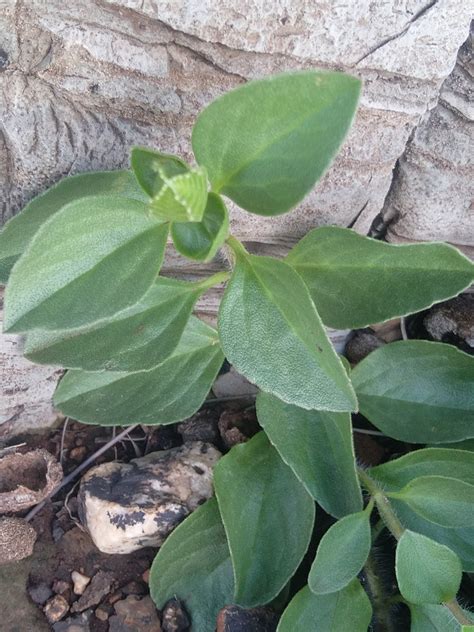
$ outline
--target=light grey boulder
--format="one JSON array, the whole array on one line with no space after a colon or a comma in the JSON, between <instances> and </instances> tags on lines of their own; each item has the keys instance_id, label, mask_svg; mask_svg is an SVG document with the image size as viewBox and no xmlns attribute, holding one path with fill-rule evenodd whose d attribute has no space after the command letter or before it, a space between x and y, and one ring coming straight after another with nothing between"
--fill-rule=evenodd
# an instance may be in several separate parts
<instances>
[{"instance_id":1,"label":"light grey boulder","mask_svg":"<svg viewBox=\"0 0 474 632\"><path fill-rule=\"evenodd\" d=\"M221 454L214 446L202 442L194 442L168 450L155 452L127 463L111 462L93 468L82 479L78 497L81 521L87 529L94 543L102 552L112 554L125 554L149 546L158 547L178 524L195 509L212 495L212 471Z\"/></svg>"}]
</instances>

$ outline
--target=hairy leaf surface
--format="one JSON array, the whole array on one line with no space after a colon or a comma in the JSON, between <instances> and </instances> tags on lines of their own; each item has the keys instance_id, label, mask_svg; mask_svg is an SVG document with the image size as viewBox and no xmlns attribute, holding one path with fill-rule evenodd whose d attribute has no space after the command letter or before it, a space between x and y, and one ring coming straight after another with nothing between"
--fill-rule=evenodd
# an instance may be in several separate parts
<instances>
[{"instance_id":1,"label":"hairy leaf surface","mask_svg":"<svg viewBox=\"0 0 474 632\"><path fill-rule=\"evenodd\" d=\"M229 219L227 210L222 198L218 195L212 192L208 194L206 207L201 222L174 222L171 227L171 232L174 244L178 252L189 258L201 261L208 261L212 260L226 239L229 229Z\"/></svg>"},{"instance_id":2,"label":"hairy leaf surface","mask_svg":"<svg viewBox=\"0 0 474 632\"><path fill-rule=\"evenodd\" d=\"M75 201L80 198L106 194L113 195L145 202L146 198L132 172L125 170L118 171L85 173L64 178L45 192L37 196L26 205L23 210L7 222L0 233L0 283L6 284L11 269L18 258L22 254L33 237L43 223L68 203Z\"/></svg>"},{"instance_id":3,"label":"hairy leaf surface","mask_svg":"<svg viewBox=\"0 0 474 632\"><path fill-rule=\"evenodd\" d=\"M391 343L375 350L356 366L351 375L358 399L361 413L386 434L397 439L414 443L430 443L453 442L474 436L474 358L447 344L416 340Z\"/></svg>"},{"instance_id":4,"label":"hairy leaf surface","mask_svg":"<svg viewBox=\"0 0 474 632\"><path fill-rule=\"evenodd\" d=\"M152 565L150 575L150 589L151 597L160 610L169 599L176 597L182 602L191 617L192 629L201 632L214 629L218 612L223 606L232 603L234 584L231 560L224 529L221 520L216 500L212 498L196 510L172 532L160 549Z\"/></svg>"},{"instance_id":5,"label":"hairy leaf surface","mask_svg":"<svg viewBox=\"0 0 474 632\"><path fill-rule=\"evenodd\" d=\"M235 601L246 608L268 603L277 596L297 569L308 547L312 532L315 514L315 505L313 500L262 432L246 443L236 446L217 463L214 472L214 484L221 514L228 540L232 558L235 577Z\"/></svg>"},{"instance_id":6,"label":"hairy leaf surface","mask_svg":"<svg viewBox=\"0 0 474 632\"><path fill-rule=\"evenodd\" d=\"M286 261L291 264L304 280L316 305L323 321L328 326L341 329L362 327L421 310L439 301L455 296L474 281L474 266L467 257L451 246L440 243L409 245L394 245L359 235L351 230L338 227L322 227L310 231L288 254Z\"/></svg>"},{"instance_id":7,"label":"hairy leaf surface","mask_svg":"<svg viewBox=\"0 0 474 632\"><path fill-rule=\"evenodd\" d=\"M438 604L449 601L455 597L459 589L462 577L462 568L458 556L450 549L421 534L405 530L397 545L395 566L398 585L402 596L408 601L415 604Z\"/></svg>"},{"instance_id":8,"label":"hairy leaf surface","mask_svg":"<svg viewBox=\"0 0 474 632\"><path fill-rule=\"evenodd\" d=\"M85 423L108 425L149 424L167 424L183 420L198 410L208 393L224 359L214 330L192 316L176 349L163 363L147 371L127 372L112 371L90 372L78 370L70 370L59 384L54 397L55 405L66 415Z\"/></svg>"},{"instance_id":9,"label":"hairy leaf surface","mask_svg":"<svg viewBox=\"0 0 474 632\"><path fill-rule=\"evenodd\" d=\"M349 632L367 632L372 615L372 608L368 597L358 580L353 580L350 584L339 592L321 595L314 595L307 586L297 593L284 612L277 628L277 632Z\"/></svg>"},{"instance_id":10,"label":"hairy leaf surface","mask_svg":"<svg viewBox=\"0 0 474 632\"><path fill-rule=\"evenodd\" d=\"M468 632L468 629L462 630L450 611L444 605L420 605L408 604L411 616L411 623L410 632Z\"/></svg>"},{"instance_id":11,"label":"hairy leaf surface","mask_svg":"<svg viewBox=\"0 0 474 632\"><path fill-rule=\"evenodd\" d=\"M137 180L145 193L152 198L158 195L160 191L165 184L165 178L168 179L178 175L183 175L189 171L188 165L178 157L173 155L161 153L144 147L133 147L131 153L131 165Z\"/></svg>"},{"instance_id":12,"label":"hairy leaf surface","mask_svg":"<svg viewBox=\"0 0 474 632\"><path fill-rule=\"evenodd\" d=\"M315 558L310 571L308 582L311 591L318 594L334 593L344 588L358 575L366 561L371 548L371 538L370 515L367 511L362 511L344 517L329 528L320 541Z\"/></svg>"},{"instance_id":13,"label":"hairy leaf surface","mask_svg":"<svg viewBox=\"0 0 474 632\"><path fill-rule=\"evenodd\" d=\"M453 478L441 476L423 476L412 480L398 492L388 492L388 496L393 497L407 504L420 516L438 525L450 528L467 527L474 527L474 485Z\"/></svg>"},{"instance_id":14,"label":"hairy leaf surface","mask_svg":"<svg viewBox=\"0 0 474 632\"><path fill-rule=\"evenodd\" d=\"M362 497L356 471L350 414L346 413L336 413L313 410L309 411L283 402L276 397L267 393L260 392L257 397L257 414L259 422L284 461L290 466L312 496L327 512L339 518L362 509Z\"/></svg>"},{"instance_id":15,"label":"hairy leaf surface","mask_svg":"<svg viewBox=\"0 0 474 632\"><path fill-rule=\"evenodd\" d=\"M225 194L244 209L262 215L276 215L287 211L298 203L314 185L329 165L347 133L355 112L360 90L360 81L354 77L340 73L317 71L307 71L291 74L282 74L248 83L222 96L210 104L199 116L193 129L192 144L198 163L207 167L213 191Z\"/></svg>"},{"instance_id":16,"label":"hairy leaf surface","mask_svg":"<svg viewBox=\"0 0 474 632\"><path fill-rule=\"evenodd\" d=\"M398 490L415 478L423 476L439 475L454 478L474 485L474 453L464 450L448 448L426 448L411 452L403 456L370 469L370 475L383 483L385 489L392 490ZM458 444L452 444L454 448Z\"/></svg>"},{"instance_id":17,"label":"hairy leaf surface","mask_svg":"<svg viewBox=\"0 0 474 632\"><path fill-rule=\"evenodd\" d=\"M137 302L150 287L160 268L168 233L168 226L151 219L144 203L115 196L95 196L70 203L44 223L12 270L5 296L5 330L22 332L37 328L52 330L76 328L113 315Z\"/></svg>"},{"instance_id":18,"label":"hairy leaf surface","mask_svg":"<svg viewBox=\"0 0 474 632\"><path fill-rule=\"evenodd\" d=\"M192 312L195 303L204 289L198 285L159 277L140 301L133 306L120 312L110 319L102 320L92 326L84 328L50 332L37 330L28 335L24 351L25 356L32 361L42 364L55 364L70 368L79 368L90 371L97 371L105 369L115 371L137 371L149 369L159 364L167 358L176 347Z\"/></svg>"},{"instance_id":19,"label":"hairy leaf surface","mask_svg":"<svg viewBox=\"0 0 474 632\"><path fill-rule=\"evenodd\" d=\"M285 402L305 408L338 411L352 411L357 409L357 402L344 367L328 339L314 305L303 282L290 266L273 258L254 256L237 249L237 262L220 306L219 317L219 333L224 352L230 363L249 380L265 391L275 395Z\"/></svg>"}]
</instances>

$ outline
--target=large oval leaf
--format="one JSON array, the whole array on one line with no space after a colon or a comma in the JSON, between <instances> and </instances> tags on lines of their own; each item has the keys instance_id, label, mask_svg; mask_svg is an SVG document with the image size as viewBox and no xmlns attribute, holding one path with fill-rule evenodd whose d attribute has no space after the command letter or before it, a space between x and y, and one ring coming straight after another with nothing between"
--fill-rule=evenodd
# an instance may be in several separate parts
<instances>
[{"instance_id":1,"label":"large oval leaf","mask_svg":"<svg viewBox=\"0 0 474 632\"><path fill-rule=\"evenodd\" d=\"M69 371L59 384L54 397L55 405L66 415L85 423L108 425L149 424L167 424L183 420L193 414L203 403L224 360L214 330L192 316L176 349L163 363L148 371L128 372L109 371L91 372L76 370Z\"/></svg>"},{"instance_id":2,"label":"large oval leaf","mask_svg":"<svg viewBox=\"0 0 474 632\"><path fill-rule=\"evenodd\" d=\"M283 74L251 82L222 96L209 105L199 116L193 129L192 144L198 163L206 167L214 191L224 193L246 210L263 215L275 215L286 212L300 201L325 171L339 148L351 124L356 108L361 85L359 79L340 73L317 71Z\"/></svg>"},{"instance_id":3,"label":"large oval leaf","mask_svg":"<svg viewBox=\"0 0 474 632\"><path fill-rule=\"evenodd\" d=\"M230 363L249 380L265 391L275 395L285 402L305 408L338 411L352 411L356 409L357 403L349 380L341 362L328 339L313 303L303 282L290 266L273 258L253 256L236 247L237 262L220 306L219 317L219 333L224 352Z\"/></svg>"},{"instance_id":4,"label":"large oval leaf","mask_svg":"<svg viewBox=\"0 0 474 632\"><path fill-rule=\"evenodd\" d=\"M401 457L370 469L370 475L383 483L384 489L391 490L398 490L415 478L423 476L439 475L458 479L474 485L474 453L464 450L445 448L427 448L413 451Z\"/></svg>"},{"instance_id":5,"label":"large oval leaf","mask_svg":"<svg viewBox=\"0 0 474 632\"><path fill-rule=\"evenodd\" d=\"M232 558L235 578L235 600L240 606L251 607L268 603L277 596L297 569L308 547L312 532L315 514L315 505L313 500L262 432L246 443L234 447L229 454L220 460L214 470L214 484Z\"/></svg>"},{"instance_id":6,"label":"large oval leaf","mask_svg":"<svg viewBox=\"0 0 474 632\"><path fill-rule=\"evenodd\" d=\"M312 565L308 579L309 588L316 594L334 593L344 588L358 575L367 559L371 548L371 538L370 515L369 511L362 511L344 517L329 528L322 538L317 549L316 557Z\"/></svg>"},{"instance_id":7,"label":"large oval leaf","mask_svg":"<svg viewBox=\"0 0 474 632\"><path fill-rule=\"evenodd\" d=\"M358 399L361 413L386 434L397 439L414 443L435 443L457 441L474 436L474 358L446 344L414 340L397 342L381 347L370 354L356 366L351 375Z\"/></svg>"},{"instance_id":8,"label":"large oval leaf","mask_svg":"<svg viewBox=\"0 0 474 632\"><path fill-rule=\"evenodd\" d=\"M455 296L474 281L474 265L456 249L446 244L436 243L409 245L394 245L359 235L352 230L336 227L322 227L311 231L291 250L286 259L302 277L308 288L324 323L328 326L341 329L362 327L414 312L430 306L435 302Z\"/></svg>"},{"instance_id":9,"label":"large oval leaf","mask_svg":"<svg viewBox=\"0 0 474 632\"><path fill-rule=\"evenodd\" d=\"M152 565L150 573L150 593L157 607L161 609L170 598L177 597L181 600L191 617L192 629L198 632L205 632L215 629L217 614L223 606L232 603L234 586L232 566L228 547L216 500L213 498L197 509L176 528L167 539L159 551Z\"/></svg>"},{"instance_id":10,"label":"large oval leaf","mask_svg":"<svg viewBox=\"0 0 474 632\"><path fill-rule=\"evenodd\" d=\"M418 514L427 520L448 528L469 527L474 527L474 485L453 478L441 476L422 476L411 481L398 492L388 492L386 496L395 498L405 503Z\"/></svg>"},{"instance_id":11,"label":"large oval leaf","mask_svg":"<svg viewBox=\"0 0 474 632\"><path fill-rule=\"evenodd\" d=\"M218 195L211 192L208 196L205 210L201 222L172 223L171 232L174 244L178 252L189 258L201 261L208 261L212 260L226 239L229 229L229 219L227 210L222 198Z\"/></svg>"},{"instance_id":12,"label":"large oval leaf","mask_svg":"<svg viewBox=\"0 0 474 632\"><path fill-rule=\"evenodd\" d=\"M29 202L21 212L7 222L0 234L0 283L6 284L11 269L18 258L25 250L34 235L45 221L67 204L80 198L105 194L116 195L145 202L146 198L131 171L123 170L108 172L95 172L66 177L43 193Z\"/></svg>"},{"instance_id":13,"label":"large oval leaf","mask_svg":"<svg viewBox=\"0 0 474 632\"><path fill-rule=\"evenodd\" d=\"M329 513L338 518L362 509L362 498L356 470L350 414L346 413L335 413L315 410L309 411L283 402L274 396L260 391L257 397L257 414L259 422L284 461L289 465L315 500Z\"/></svg>"},{"instance_id":14,"label":"large oval leaf","mask_svg":"<svg viewBox=\"0 0 474 632\"><path fill-rule=\"evenodd\" d=\"M86 198L70 203L44 223L12 270L5 296L5 330L22 332L38 328L53 330L79 327L109 316L136 303L150 287L161 265L169 227L152 219L143 203L114 196L98 196Z\"/></svg>"},{"instance_id":15,"label":"large oval leaf","mask_svg":"<svg viewBox=\"0 0 474 632\"><path fill-rule=\"evenodd\" d=\"M338 592L321 595L314 595L307 586L299 591L292 600L283 614L276 632L349 632L367 632L372 615L372 607L365 591L357 580L353 580L347 587Z\"/></svg>"},{"instance_id":16,"label":"large oval leaf","mask_svg":"<svg viewBox=\"0 0 474 632\"><path fill-rule=\"evenodd\" d=\"M459 559L454 552L447 547L423 535L411 531L405 530L397 545L395 566L398 585L402 596L408 601L415 604L438 604L449 601L455 597L459 589L462 577L462 568Z\"/></svg>"},{"instance_id":17,"label":"large oval leaf","mask_svg":"<svg viewBox=\"0 0 474 632\"><path fill-rule=\"evenodd\" d=\"M205 288L200 285L159 277L140 301L133 306L120 312L110 319L102 320L92 326L84 328L50 332L39 330L29 333L23 354L29 359L40 364L55 364L70 368L79 368L90 371L96 371L105 369L115 371L137 371L149 369L159 364L166 359L177 346L196 301Z\"/></svg>"}]
</instances>

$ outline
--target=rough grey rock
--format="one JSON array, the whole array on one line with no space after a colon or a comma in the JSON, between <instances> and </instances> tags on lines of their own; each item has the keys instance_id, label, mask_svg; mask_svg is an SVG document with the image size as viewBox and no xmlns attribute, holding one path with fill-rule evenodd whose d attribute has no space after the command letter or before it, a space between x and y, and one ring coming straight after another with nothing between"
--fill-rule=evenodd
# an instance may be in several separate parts
<instances>
[{"instance_id":1,"label":"rough grey rock","mask_svg":"<svg viewBox=\"0 0 474 632\"><path fill-rule=\"evenodd\" d=\"M474 141L474 98L473 80L474 76L473 39L472 35L461 49L453 72L443 84L437 106L426 114L414 133L398 165L397 173L385 205L384 214L387 218L395 217L390 225L388 237L392 242L439 240L448 241L460 247L470 256L474 258L474 209L472 202L474 195L474 157L472 149Z\"/></svg>"},{"instance_id":2,"label":"rough grey rock","mask_svg":"<svg viewBox=\"0 0 474 632\"><path fill-rule=\"evenodd\" d=\"M437 341L449 342L452 344L457 342L461 346L465 346L467 351L474 351L474 294L465 294L432 307L423 319L423 323L426 329L432 338Z\"/></svg>"},{"instance_id":3,"label":"rough grey rock","mask_svg":"<svg viewBox=\"0 0 474 632\"><path fill-rule=\"evenodd\" d=\"M82 480L79 495L81 521L88 530L96 546L104 553L127 553L148 546L158 547L175 527L193 510L212 495L212 471L221 453L210 444L196 442L165 451L155 452L126 464L115 462L100 465L90 470Z\"/></svg>"},{"instance_id":4,"label":"rough grey rock","mask_svg":"<svg viewBox=\"0 0 474 632\"><path fill-rule=\"evenodd\" d=\"M373 330L369 328L362 329L354 330L348 338L344 352L345 355L351 364L356 364L365 358L370 353L386 343L378 337Z\"/></svg>"},{"instance_id":5,"label":"rough grey rock","mask_svg":"<svg viewBox=\"0 0 474 632\"><path fill-rule=\"evenodd\" d=\"M183 604L176 598L171 598L165 605L162 612L162 622L163 632L187 632L190 628L191 623Z\"/></svg>"}]
</instances>

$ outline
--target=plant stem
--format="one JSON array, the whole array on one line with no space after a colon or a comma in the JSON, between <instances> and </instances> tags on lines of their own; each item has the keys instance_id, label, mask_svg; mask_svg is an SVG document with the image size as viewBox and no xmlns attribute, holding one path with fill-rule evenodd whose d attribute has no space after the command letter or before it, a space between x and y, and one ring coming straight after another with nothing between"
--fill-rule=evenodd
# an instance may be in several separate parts
<instances>
[{"instance_id":1,"label":"plant stem","mask_svg":"<svg viewBox=\"0 0 474 632\"><path fill-rule=\"evenodd\" d=\"M247 255L248 253L247 251L243 245L238 239L231 235L227 238L226 242L230 247L233 251L236 256L242 255L243 256Z\"/></svg>"},{"instance_id":2,"label":"plant stem","mask_svg":"<svg viewBox=\"0 0 474 632\"><path fill-rule=\"evenodd\" d=\"M385 524L397 541L401 538L405 530L402 524L391 507L389 499L384 493L381 487L367 474L363 468L359 467L357 469L359 478L362 484L370 494L376 505L380 516ZM450 601L442 604L448 608L460 625L467 625L472 626L473 622L468 619L455 598Z\"/></svg>"},{"instance_id":3,"label":"plant stem","mask_svg":"<svg viewBox=\"0 0 474 632\"><path fill-rule=\"evenodd\" d=\"M359 467L358 470L358 475L362 484L370 494L375 502L380 515L387 527L395 538L399 540L404 532L404 528L392 508L391 508L389 500L383 492L382 488L366 473L364 469Z\"/></svg>"},{"instance_id":4,"label":"plant stem","mask_svg":"<svg viewBox=\"0 0 474 632\"><path fill-rule=\"evenodd\" d=\"M374 610L375 620L380 624L380 628L386 632L394 632L394 630L390 616L390 599L386 594L382 583L379 578L374 557L371 552L364 566L365 576L372 600Z\"/></svg>"},{"instance_id":5,"label":"plant stem","mask_svg":"<svg viewBox=\"0 0 474 632\"><path fill-rule=\"evenodd\" d=\"M459 605L456 599L452 599L452 600L443 604L444 606L448 608L460 625L467 626L474 626L473 621L468 619Z\"/></svg>"},{"instance_id":6,"label":"plant stem","mask_svg":"<svg viewBox=\"0 0 474 632\"><path fill-rule=\"evenodd\" d=\"M230 276L230 273L226 271L222 271L215 274L197 283L198 287L199 287L205 290L209 289L214 286L227 281Z\"/></svg>"}]
</instances>

